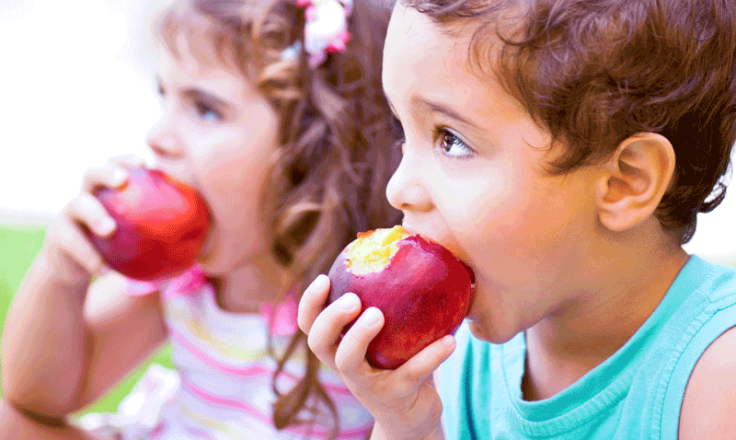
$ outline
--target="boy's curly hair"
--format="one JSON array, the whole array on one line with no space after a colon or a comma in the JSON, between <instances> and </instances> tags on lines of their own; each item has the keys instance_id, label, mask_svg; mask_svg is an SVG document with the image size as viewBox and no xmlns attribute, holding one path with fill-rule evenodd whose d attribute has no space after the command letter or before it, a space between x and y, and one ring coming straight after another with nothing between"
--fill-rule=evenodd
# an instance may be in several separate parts
<instances>
[{"instance_id":1,"label":"boy's curly hair","mask_svg":"<svg viewBox=\"0 0 736 440\"><path fill-rule=\"evenodd\" d=\"M726 188L724 177L729 170L731 150L736 138L736 2L717 0L399 0L404 4L426 14L450 33L455 23L475 26L471 48L471 62L482 71L490 67L509 92L521 102L540 125L549 130L553 139L567 145L565 151L550 164L550 172L561 174L609 157L623 140L638 133L653 132L664 136L672 143L676 157L676 166L672 184L657 209L656 215L663 227L674 234L682 245L690 240L695 230L697 213L712 211L724 199ZM500 56L491 60L489 46L501 40Z\"/></svg>"},{"instance_id":2,"label":"boy's curly hair","mask_svg":"<svg viewBox=\"0 0 736 440\"><path fill-rule=\"evenodd\" d=\"M315 68L309 68L305 52L296 58L282 59L281 52L303 38L305 21L304 9L297 7L295 0L180 0L160 17L158 30L169 51L178 57L177 38L183 35L195 56L207 57L214 54L218 62L235 67L263 93L280 115L279 150L273 161L272 177L262 201L264 222L270 226L272 249L277 260L288 269L290 279L284 285L300 291L320 273L326 273L341 250L362 231L391 226L400 221L400 212L390 206L384 194L386 184L400 160L400 150L394 147L399 136L392 128L389 108L381 87L381 69L383 46L390 10L379 1L356 1L349 22L350 40L346 51L329 55L324 63ZM279 366L273 377L273 387L279 398L274 407L274 423L277 428L311 421L299 419L297 415L303 408L315 409L316 402L322 401L330 408L335 422L332 436L338 432L337 409L318 380L319 361L308 349L306 374L293 389L283 393L276 386L276 380L288 360L297 349L306 347L306 336L299 331L284 354L278 354Z\"/></svg>"}]
</instances>

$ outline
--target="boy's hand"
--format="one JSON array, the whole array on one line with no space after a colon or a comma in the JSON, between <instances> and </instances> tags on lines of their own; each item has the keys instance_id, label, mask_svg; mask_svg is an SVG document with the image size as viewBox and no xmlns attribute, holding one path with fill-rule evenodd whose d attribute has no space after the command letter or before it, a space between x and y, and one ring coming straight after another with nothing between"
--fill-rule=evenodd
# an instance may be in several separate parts
<instances>
[{"instance_id":1,"label":"boy's hand","mask_svg":"<svg viewBox=\"0 0 736 440\"><path fill-rule=\"evenodd\" d=\"M432 373L452 352L455 342L453 336L446 336L428 346L396 370L381 370L373 368L365 359L368 344L381 330L384 320L382 313L376 308L367 309L344 336L340 338L343 327L357 317L361 309L360 301L355 294L348 293L322 310L329 294L329 278L321 274L305 291L299 305L298 320L299 327L308 335L308 345L320 360L339 374L345 384L353 394L374 416L376 424L374 431L380 432L385 438L398 439L422 439L440 432L440 420L442 405L431 377Z\"/></svg>"},{"instance_id":2,"label":"boy's hand","mask_svg":"<svg viewBox=\"0 0 736 440\"><path fill-rule=\"evenodd\" d=\"M113 157L103 166L90 168L85 174L81 192L65 206L59 217L49 229L40 257L45 260L48 269L56 279L70 286L79 286L88 284L91 277L106 272L108 268L103 259L86 236L85 228L102 237L110 236L115 230L117 225L93 193L95 189L101 187L118 188L128 180L128 169L144 166L143 160L133 155Z\"/></svg>"}]
</instances>

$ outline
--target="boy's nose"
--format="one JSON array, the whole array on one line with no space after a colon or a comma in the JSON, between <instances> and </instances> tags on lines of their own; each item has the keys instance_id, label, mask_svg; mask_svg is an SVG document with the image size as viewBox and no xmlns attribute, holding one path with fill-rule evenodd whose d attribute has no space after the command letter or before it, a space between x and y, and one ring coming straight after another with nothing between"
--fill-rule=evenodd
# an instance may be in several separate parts
<instances>
[{"instance_id":1,"label":"boy's nose","mask_svg":"<svg viewBox=\"0 0 736 440\"><path fill-rule=\"evenodd\" d=\"M168 116L164 114L159 118L149 130L146 136L146 142L156 156L163 158L178 158L184 156L184 150L176 135L174 128L174 124Z\"/></svg>"},{"instance_id":2,"label":"boy's nose","mask_svg":"<svg viewBox=\"0 0 736 440\"><path fill-rule=\"evenodd\" d=\"M431 210L432 204L431 198L424 183L423 176L427 173L423 172L424 165L420 162L405 154L400 163L398 168L392 176L386 188L386 195L389 202L394 208L404 211L410 211L414 210L423 211Z\"/></svg>"}]
</instances>

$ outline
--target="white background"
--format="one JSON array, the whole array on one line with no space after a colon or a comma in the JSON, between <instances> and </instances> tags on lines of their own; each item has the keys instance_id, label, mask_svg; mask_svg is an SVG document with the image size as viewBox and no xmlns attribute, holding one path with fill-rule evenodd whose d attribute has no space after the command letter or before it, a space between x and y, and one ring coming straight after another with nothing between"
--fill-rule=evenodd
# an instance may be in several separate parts
<instances>
[{"instance_id":1,"label":"white background","mask_svg":"<svg viewBox=\"0 0 736 440\"><path fill-rule=\"evenodd\" d=\"M144 139L147 130L158 115L158 102L154 86L150 42L152 8L149 0L0 0L0 150L0 220L18 218L30 221L41 220L58 211L77 192L83 172L92 165L101 164L112 155L130 152L147 155Z\"/></svg>"},{"instance_id":2,"label":"white background","mask_svg":"<svg viewBox=\"0 0 736 440\"><path fill-rule=\"evenodd\" d=\"M162 0L0 0L0 222L35 223L48 221L78 190L82 174L89 166L102 163L112 155L130 152L149 157L144 141L145 133L158 115L151 58L150 32L153 13ZM731 194L713 213L699 216L696 237L686 246L687 250L717 261L736 263L736 196Z\"/></svg>"}]
</instances>

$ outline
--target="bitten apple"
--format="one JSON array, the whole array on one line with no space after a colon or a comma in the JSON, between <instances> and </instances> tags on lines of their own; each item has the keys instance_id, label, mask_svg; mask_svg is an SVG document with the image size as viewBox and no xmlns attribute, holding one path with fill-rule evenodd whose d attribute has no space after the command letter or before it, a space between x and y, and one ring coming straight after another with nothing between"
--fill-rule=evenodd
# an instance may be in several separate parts
<instances>
[{"instance_id":1,"label":"bitten apple","mask_svg":"<svg viewBox=\"0 0 736 440\"><path fill-rule=\"evenodd\" d=\"M376 307L383 312L385 320L383 328L368 346L366 358L372 366L383 369L396 369L428 345L444 336L455 332L467 314L472 299L474 278L472 270L441 245L414 234L410 234L399 225L389 229L378 229L361 234L341 252L329 271L331 285L328 303L332 302L347 292L354 292L360 299L363 311L369 307ZM347 332L352 323L343 330Z\"/></svg>"},{"instance_id":2,"label":"bitten apple","mask_svg":"<svg viewBox=\"0 0 736 440\"><path fill-rule=\"evenodd\" d=\"M204 244L208 232L210 216L207 206L196 190L171 178L160 171L141 168L130 170L129 179L123 187L115 189L101 188L94 193L117 224L117 228L111 237L103 238L88 232L89 239L113 269L131 278L148 281L174 275L188 268L194 263Z\"/></svg>"}]
</instances>

